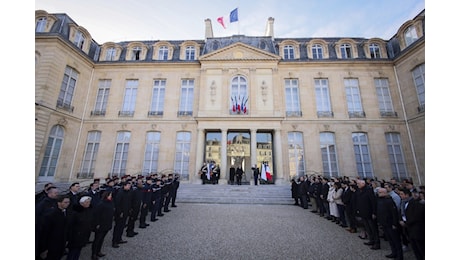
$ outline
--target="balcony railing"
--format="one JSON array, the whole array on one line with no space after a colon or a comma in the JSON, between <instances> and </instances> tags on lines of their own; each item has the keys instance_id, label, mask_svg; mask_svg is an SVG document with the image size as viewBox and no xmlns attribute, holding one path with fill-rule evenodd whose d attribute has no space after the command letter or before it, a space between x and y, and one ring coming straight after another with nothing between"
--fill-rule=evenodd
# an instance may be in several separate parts
<instances>
[{"instance_id":1,"label":"balcony railing","mask_svg":"<svg viewBox=\"0 0 460 260\"><path fill-rule=\"evenodd\" d=\"M399 116L397 114L397 112L391 111L380 111L380 116L383 117L395 117Z\"/></svg>"},{"instance_id":2,"label":"balcony railing","mask_svg":"<svg viewBox=\"0 0 460 260\"><path fill-rule=\"evenodd\" d=\"M365 112L363 111L348 111L349 117L350 118L362 118L366 117Z\"/></svg>"},{"instance_id":3,"label":"balcony railing","mask_svg":"<svg viewBox=\"0 0 460 260\"><path fill-rule=\"evenodd\" d=\"M133 117L134 115L134 111L119 111L118 115L124 117Z\"/></svg>"},{"instance_id":4,"label":"balcony railing","mask_svg":"<svg viewBox=\"0 0 460 260\"><path fill-rule=\"evenodd\" d=\"M74 108L74 106L69 105L71 104L65 103L61 100L58 100L56 106L58 108L66 110L70 112L73 112Z\"/></svg>"},{"instance_id":5,"label":"balcony railing","mask_svg":"<svg viewBox=\"0 0 460 260\"><path fill-rule=\"evenodd\" d=\"M326 118L324 117L329 118L334 117L334 115L332 111L317 111L317 114L318 118Z\"/></svg>"},{"instance_id":6,"label":"balcony railing","mask_svg":"<svg viewBox=\"0 0 460 260\"><path fill-rule=\"evenodd\" d=\"M301 117L302 115L302 111L286 111L286 117Z\"/></svg>"},{"instance_id":7,"label":"balcony railing","mask_svg":"<svg viewBox=\"0 0 460 260\"><path fill-rule=\"evenodd\" d=\"M177 114L178 117L185 116L192 116L193 112L191 111L178 111Z\"/></svg>"},{"instance_id":8,"label":"balcony railing","mask_svg":"<svg viewBox=\"0 0 460 260\"><path fill-rule=\"evenodd\" d=\"M91 116L105 116L106 112L105 110L95 110L91 111Z\"/></svg>"},{"instance_id":9,"label":"balcony railing","mask_svg":"<svg viewBox=\"0 0 460 260\"><path fill-rule=\"evenodd\" d=\"M163 111L148 111L148 116L161 116L163 115Z\"/></svg>"}]
</instances>

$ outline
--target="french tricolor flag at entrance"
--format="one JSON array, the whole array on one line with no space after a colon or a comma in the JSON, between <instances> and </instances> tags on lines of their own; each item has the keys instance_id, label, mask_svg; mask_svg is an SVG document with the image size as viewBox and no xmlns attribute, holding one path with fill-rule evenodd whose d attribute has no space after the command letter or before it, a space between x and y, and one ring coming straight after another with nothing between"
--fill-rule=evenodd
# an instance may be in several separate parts
<instances>
[{"instance_id":1,"label":"french tricolor flag at entrance","mask_svg":"<svg viewBox=\"0 0 460 260\"><path fill-rule=\"evenodd\" d=\"M268 167L268 163L264 162L263 162L261 166L262 171L261 172L261 179L265 180L266 181L271 181L272 179L272 177L269 166Z\"/></svg>"}]
</instances>

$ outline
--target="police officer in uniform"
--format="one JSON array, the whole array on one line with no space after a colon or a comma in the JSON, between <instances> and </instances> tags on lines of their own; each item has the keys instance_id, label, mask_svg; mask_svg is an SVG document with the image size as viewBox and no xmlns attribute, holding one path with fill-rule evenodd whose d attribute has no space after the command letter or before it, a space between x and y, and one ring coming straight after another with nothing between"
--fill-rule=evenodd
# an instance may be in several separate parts
<instances>
[{"instance_id":1,"label":"police officer in uniform","mask_svg":"<svg viewBox=\"0 0 460 260\"><path fill-rule=\"evenodd\" d=\"M145 228L150 225L146 222L146 218L150 209L150 205L152 200L152 187L153 181L150 176L146 176L146 181L141 190L142 192L142 200L141 204L140 213L139 228Z\"/></svg>"}]
</instances>

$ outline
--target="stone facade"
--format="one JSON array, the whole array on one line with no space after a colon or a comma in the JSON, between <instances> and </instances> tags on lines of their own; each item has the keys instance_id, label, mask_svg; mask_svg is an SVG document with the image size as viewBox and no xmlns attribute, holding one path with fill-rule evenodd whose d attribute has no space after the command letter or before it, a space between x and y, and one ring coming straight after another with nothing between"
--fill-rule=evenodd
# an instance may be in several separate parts
<instances>
[{"instance_id":1,"label":"stone facade","mask_svg":"<svg viewBox=\"0 0 460 260\"><path fill-rule=\"evenodd\" d=\"M425 159L424 66L425 58L424 11L403 25L393 38L388 40L355 38L320 38L277 39L272 36L274 18L268 19L266 36L254 37L241 35L219 38L213 38L210 20L205 21L207 39L200 41L142 41L98 44L85 29L64 14L50 14L42 10L36 10L37 25L46 21L46 25L37 30L35 40L36 51L35 94L36 106L35 151L36 181L69 181L79 179L104 178L110 176L149 174L153 168L156 173L171 170L182 175L182 181L200 183L198 172L203 162L212 160L221 166L223 179L228 179L228 169L233 164L242 162L247 179L252 179L251 166L267 160L276 183L288 182L292 177L315 174L330 176L358 176L360 161L357 157L368 154L370 169L365 169L363 176L387 180L394 176L400 179L411 178L419 185L425 182ZM330 110L319 111L315 80L327 80ZM358 81L360 112L350 112L350 97L344 85L347 79ZM382 79L387 83L392 105L389 111L381 110L375 80ZM401 155L389 153L388 133L395 133L400 139L394 147L401 150ZM148 160L148 133L159 133L161 137L154 144L152 160ZM320 133L333 133L333 152L320 142ZM244 146L237 146L231 134L242 133L250 139ZM365 133L368 142L360 147L352 137L353 133ZM414 69L422 71L423 67L423 86L415 87ZM415 28L416 40L410 44L406 43L407 28ZM315 44L322 47L323 59L315 59L313 51ZM155 82L165 82L162 96L155 92ZM247 110L239 113L232 110L235 103L244 105ZM379 58L373 58L370 46L379 46ZM109 84L106 99L98 99L103 93L103 82ZM244 93L241 101L235 102L233 93ZM302 138L298 149L292 136ZM370 151L356 154L356 149L364 147ZM97 141L91 141L88 133L96 133ZM130 140L119 140L121 133L126 133ZM130 83L136 84L132 93L127 93ZM232 155L236 146L242 149L238 155ZM214 133L218 138L218 142L209 142ZM259 141L259 135L268 137L269 141ZM284 55L292 47L292 58ZM342 52L341 48L348 44L351 48ZM186 141L182 140L178 133L185 133ZM289 87L289 82L297 84L293 89ZM324 159L333 154L337 159Z\"/></svg>"}]
</instances>

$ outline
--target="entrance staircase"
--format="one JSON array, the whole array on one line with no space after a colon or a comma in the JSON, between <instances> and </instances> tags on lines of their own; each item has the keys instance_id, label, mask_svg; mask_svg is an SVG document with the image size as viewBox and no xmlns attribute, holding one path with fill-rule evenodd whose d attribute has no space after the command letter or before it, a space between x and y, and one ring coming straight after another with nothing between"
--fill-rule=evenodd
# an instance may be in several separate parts
<instances>
[{"instance_id":1,"label":"entrance staircase","mask_svg":"<svg viewBox=\"0 0 460 260\"><path fill-rule=\"evenodd\" d=\"M193 203L216 204L265 204L286 205L290 205L294 203L294 201L291 197L291 188L289 184L269 185L233 185L219 184L215 185L209 184L201 185L203 184L180 183L176 199L176 203Z\"/></svg>"}]
</instances>

